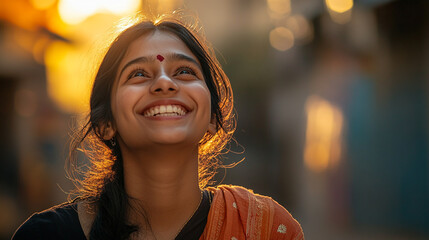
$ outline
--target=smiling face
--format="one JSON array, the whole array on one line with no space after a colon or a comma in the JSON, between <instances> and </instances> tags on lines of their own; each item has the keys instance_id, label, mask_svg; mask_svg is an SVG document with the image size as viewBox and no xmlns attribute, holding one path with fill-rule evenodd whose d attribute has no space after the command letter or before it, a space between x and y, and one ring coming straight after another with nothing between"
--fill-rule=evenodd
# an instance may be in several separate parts
<instances>
[{"instance_id":1,"label":"smiling face","mask_svg":"<svg viewBox=\"0 0 429 240\"><path fill-rule=\"evenodd\" d=\"M178 144L189 144L196 146L206 132L215 128L215 122L211 123L211 107L210 92L206 85L200 64L197 59L182 41L173 34L157 30L144 35L132 42L118 68L115 84L112 91L111 105L114 121L114 131L107 134L106 139L115 132L121 147L142 149L151 147L155 145Z\"/></svg>"}]
</instances>

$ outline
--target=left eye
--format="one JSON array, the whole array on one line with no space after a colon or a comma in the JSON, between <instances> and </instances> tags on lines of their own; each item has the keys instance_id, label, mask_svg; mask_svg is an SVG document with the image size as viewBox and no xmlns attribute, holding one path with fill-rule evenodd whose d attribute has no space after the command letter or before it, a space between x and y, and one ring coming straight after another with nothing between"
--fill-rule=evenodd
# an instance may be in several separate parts
<instances>
[{"instance_id":1,"label":"left eye","mask_svg":"<svg viewBox=\"0 0 429 240\"><path fill-rule=\"evenodd\" d=\"M178 72L179 75L182 74L195 75L195 72L190 69L186 68L184 69L180 69Z\"/></svg>"}]
</instances>

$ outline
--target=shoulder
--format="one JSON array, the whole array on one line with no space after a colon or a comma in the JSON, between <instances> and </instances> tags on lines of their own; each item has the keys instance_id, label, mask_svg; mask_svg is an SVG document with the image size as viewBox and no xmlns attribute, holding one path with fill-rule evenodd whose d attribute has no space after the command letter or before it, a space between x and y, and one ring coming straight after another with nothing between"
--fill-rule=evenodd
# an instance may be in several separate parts
<instances>
[{"instance_id":1,"label":"shoulder","mask_svg":"<svg viewBox=\"0 0 429 240\"><path fill-rule=\"evenodd\" d=\"M12 238L14 240L29 239L79 239L81 235L81 230L76 205L75 203L64 203L40 212L35 213L28 218L17 230Z\"/></svg>"},{"instance_id":2,"label":"shoulder","mask_svg":"<svg viewBox=\"0 0 429 240\"><path fill-rule=\"evenodd\" d=\"M266 230L271 239L304 239L302 229L299 223L291 214L288 210L270 197L257 194L251 190L243 187L230 185L220 185L219 187L209 189L214 192L216 199L216 194L223 197L226 203L232 201L233 207L237 209L245 222L247 227L264 225L264 224L269 225L269 231L267 228ZM248 217L244 219L243 215Z\"/></svg>"}]
</instances>

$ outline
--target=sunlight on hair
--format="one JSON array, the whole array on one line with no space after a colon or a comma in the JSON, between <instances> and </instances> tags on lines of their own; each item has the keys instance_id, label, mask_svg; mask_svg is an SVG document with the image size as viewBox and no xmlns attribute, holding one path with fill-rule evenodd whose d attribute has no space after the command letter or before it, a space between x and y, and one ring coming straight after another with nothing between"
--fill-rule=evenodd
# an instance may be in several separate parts
<instances>
[{"instance_id":1,"label":"sunlight on hair","mask_svg":"<svg viewBox=\"0 0 429 240\"><path fill-rule=\"evenodd\" d=\"M341 137L343 125L343 114L339 109L327 101L317 96L310 96L307 101L306 105L307 119L306 142L305 144L304 157L305 166L309 168L311 171L320 172L330 168L336 167L338 165L341 153Z\"/></svg>"},{"instance_id":2,"label":"sunlight on hair","mask_svg":"<svg viewBox=\"0 0 429 240\"><path fill-rule=\"evenodd\" d=\"M114 33L117 35L125 30L130 27L134 25L142 20L142 18L137 16L128 16L120 19L114 27L115 27Z\"/></svg>"}]
</instances>

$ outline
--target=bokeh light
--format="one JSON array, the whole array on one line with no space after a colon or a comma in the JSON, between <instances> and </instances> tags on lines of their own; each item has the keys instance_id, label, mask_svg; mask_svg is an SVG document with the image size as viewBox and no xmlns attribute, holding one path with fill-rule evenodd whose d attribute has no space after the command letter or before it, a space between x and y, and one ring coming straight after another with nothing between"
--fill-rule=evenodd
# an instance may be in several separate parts
<instances>
[{"instance_id":1,"label":"bokeh light","mask_svg":"<svg viewBox=\"0 0 429 240\"><path fill-rule=\"evenodd\" d=\"M353 5L353 0L325 0L327 8L331 10L338 13L343 13L352 9Z\"/></svg>"},{"instance_id":2,"label":"bokeh light","mask_svg":"<svg viewBox=\"0 0 429 240\"><path fill-rule=\"evenodd\" d=\"M284 27L277 27L270 32L269 37L270 42L271 46L280 51L285 51L293 47L294 43L294 36L292 32L288 29Z\"/></svg>"},{"instance_id":3,"label":"bokeh light","mask_svg":"<svg viewBox=\"0 0 429 240\"><path fill-rule=\"evenodd\" d=\"M269 10L275 13L282 14L289 14L291 11L291 7L290 0L267 0L267 2Z\"/></svg>"},{"instance_id":4,"label":"bokeh light","mask_svg":"<svg viewBox=\"0 0 429 240\"><path fill-rule=\"evenodd\" d=\"M343 121L343 115L339 109L327 101L317 96L310 96L307 101L306 105L307 119L306 142L304 153L304 161L306 166L311 170L316 172L320 172L327 169L329 167L333 167L337 166L341 153L341 136Z\"/></svg>"},{"instance_id":5,"label":"bokeh light","mask_svg":"<svg viewBox=\"0 0 429 240\"><path fill-rule=\"evenodd\" d=\"M310 42L313 37L313 28L311 24L309 22L303 15L298 14L287 17L283 22L282 20L282 25L288 29L292 31L294 38L298 40L302 40L304 42Z\"/></svg>"},{"instance_id":6,"label":"bokeh light","mask_svg":"<svg viewBox=\"0 0 429 240\"><path fill-rule=\"evenodd\" d=\"M329 14L333 22L340 24L344 24L348 23L351 19L352 15L352 11L350 10L345 12L339 13L334 11L328 10Z\"/></svg>"}]
</instances>

